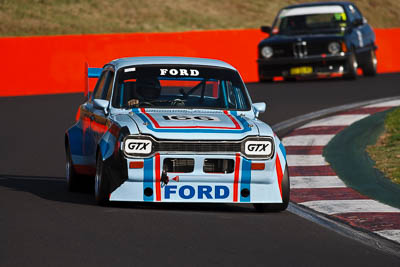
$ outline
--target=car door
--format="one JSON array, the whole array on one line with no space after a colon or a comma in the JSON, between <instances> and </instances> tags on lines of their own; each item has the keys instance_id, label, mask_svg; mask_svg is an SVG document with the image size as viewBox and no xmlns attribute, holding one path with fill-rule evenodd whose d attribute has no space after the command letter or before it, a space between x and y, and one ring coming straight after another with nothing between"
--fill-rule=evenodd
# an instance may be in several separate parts
<instances>
[{"instance_id":1,"label":"car door","mask_svg":"<svg viewBox=\"0 0 400 267\"><path fill-rule=\"evenodd\" d=\"M94 102L95 99L110 100L111 98L111 88L114 75L113 69L109 68L105 68L102 73L96 85L93 93L90 100L86 103L86 112L89 119L90 123L86 139L86 155L91 166L95 168L96 160L96 153L97 147L99 140L104 133L107 129L106 123L107 121L107 114L102 110L95 107Z\"/></svg>"},{"instance_id":2,"label":"car door","mask_svg":"<svg viewBox=\"0 0 400 267\"><path fill-rule=\"evenodd\" d=\"M366 48L373 46L375 41L375 35L371 27L367 22L367 21L364 17L359 9L355 6L353 6L355 11L354 14L355 18L360 20L363 22L362 23L359 27L363 41L363 47Z\"/></svg>"},{"instance_id":3,"label":"car door","mask_svg":"<svg viewBox=\"0 0 400 267\"><path fill-rule=\"evenodd\" d=\"M91 122L93 118L93 98L94 94L98 94L102 85L105 81L106 75L107 72L103 71L98 80L91 96L88 101L81 105L80 110L80 122L82 126L82 155L81 153L82 159L82 163L87 167L95 167L95 161L93 161L93 155L95 152L96 145L94 141L93 133L91 130Z\"/></svg>"},{"instance_id":4,"label":"car door","mask_svg":"<svg viewBox=\"0 0 400 267\"><path fill-rule=\"evenodd\" d=\"M367 24L365 23L364 22L363 17L360 12L354 5L351 4L347 6L349 24L351 28L349 35L350 34L351 49L354 49L357 54L361 51L359 50L364 50L364 47L369 44L366 41L367 34L366 29Z\"/></svg>"},{"instance_id":5,"label":"car door","mask_svg":"<svg viewBox=\"0 0 400 267\"><path fill-rule=\"evenodd\" d=\"M103 135L107 130L108 112L106 112L102 109L97 109L93 106L92 118L91 123L91 129L93 133L95 144L99 144L100 140ZM104 83L98 94L95 94L93 99L97 99L106 100L110 103L111 98L113 82L114 78L114 69L108 69L106 75Z\"/></svg>"}]
</instances>

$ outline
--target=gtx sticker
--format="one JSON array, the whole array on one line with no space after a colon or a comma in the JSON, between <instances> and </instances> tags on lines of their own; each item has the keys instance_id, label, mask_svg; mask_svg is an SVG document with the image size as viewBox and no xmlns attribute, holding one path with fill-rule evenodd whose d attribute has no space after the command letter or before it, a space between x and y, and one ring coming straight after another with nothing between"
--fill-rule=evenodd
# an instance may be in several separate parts
<instances>
[{"instance_id":1,"label":"gtx sticker","mask_svg":"<svg viewBox=\"0 0 400 267\"><path fill-rule=\"evenodd\" d=\"M245 144L245 153L248 155L268 155L272 153L272 145L270 141L247 141Z\"/></svg>"},{"instance_id":2,"label":"gtx sticker","mask_svg":"<svg viewBox=\"0 0 400 267\"><path fill-rule=\"evenodd\" d=\"M186 199L186 200L195 198L196 199L226 199L230 195L229 188L226 186L221 185L212 187L213 186L200 185L196 187L189 185L185 185L178 188L176 185L167 185L164 189L164 199L171 199L171 195L178 195L182 199Z\"/></svg>"},{"instance_id":3,"label":"gtx sticker","mask_svg":"<svg viewBox=\"0 0 400 267\"><path fill-rule=\"evenodd\" d=\"M163 76L169 75L172 76L186 76L195 77L200 75L199 71L195 69L160 69L160 75Z\"/></svg>"},{"instance_id":4,"label":"gtx sticker","mask_svg":"<svg viewBox=\"0 0 400 267\"><path fill-rule=\"evenodd\" d=\"M212 116L196 116L178 115L165 115L162 117L166 120L170 120L185 121L206 121L220 121L220 119L216 117Z\"/></svg>"},{"instance_id":5,"label":"gtx sticker","mask_svg":"<svg viewBox=\"0 0 400 267\"><path fill-rule=\"evenodd\" d=\"M150 140L134 139L127 139L125 142L125 152L129 154L150 154L152 150L152 143Z\"/></svg>"}]
</instances>

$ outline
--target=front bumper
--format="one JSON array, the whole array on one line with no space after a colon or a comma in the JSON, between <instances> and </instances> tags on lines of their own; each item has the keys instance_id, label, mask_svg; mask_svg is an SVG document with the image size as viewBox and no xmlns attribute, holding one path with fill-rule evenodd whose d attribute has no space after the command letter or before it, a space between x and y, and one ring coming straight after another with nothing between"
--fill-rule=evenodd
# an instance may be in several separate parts
<instances>
[{"instance_id":1,"label":"front bumper","mask_svg":"<svg viewBox=\"0 0 400 267\"><path fill-rule=\"evenodd\" d=\"M347 73L348 69L347 64L346 65L350 53L341 53L338 55L321 55L309 56L302 58L281 58L261 59L257 59L259 75L260 79L264 79L271 78L275 76L293 77L302 76L308 76L325 75L335 73ZM304 73L300 73L293 71L296 68L304 68L313 69Z\"/></svg>"},{"instance_id":2,"label":"front bumper","mask_svg":"<svg viewBox=\"0 0 400 267\"><path fill-rule=\"evenodd\" d=\"M275 164L275 157L269 160L250 160L238 155L218 155L178 154L174 155L157 153L153 157L144 159L138 158L127 158L128 170L128 179L110 194L110 201L137 201L160 202L191 202L214 203L282 203L282 199L278 182L278 176ZM168 158L181 159L186 159L190 158L194 160L194 167L192 172L178 173L171 172L166 173L169 181L166 185L162 180L163 161ZM204 163L206 159L228 159L234 161L234 170L230 173L209 173L204 171ZM261 170L256 170L252 169L252 163L265 163L265 168ZM129 168L131 162L139 162L138 166L144 166L141 168Z\"/></svg>"}]
</instances>

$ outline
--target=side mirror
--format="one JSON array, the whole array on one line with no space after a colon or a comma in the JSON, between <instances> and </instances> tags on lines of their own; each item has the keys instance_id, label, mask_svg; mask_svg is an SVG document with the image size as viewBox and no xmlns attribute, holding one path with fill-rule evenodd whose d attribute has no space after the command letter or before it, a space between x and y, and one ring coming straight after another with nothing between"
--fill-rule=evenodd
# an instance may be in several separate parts
<instances>
[{"instance_id":1,"label":"side mirror","mask_svg":"<svg viewBox=\"0 0 400 267\"><path fill-rule=\"evenodd\" d=\"M262 32L270 34L272 30L273 29L269 26L261 26L260 28Z\"/></svg>"},{"instance_id":2,"label":"side mirror","mask_svg":"<svg viewBox=\"0 0 400 267\"><path fill-rule=\"evenodd\" d=\"M257 103L253 103L253 105L252 105L255 110L255 114L257 118L259 114L260 113L264 113L266 109L266 103L264 102L259 102Z\"/></svg>"},{"instance_id":3,"label":"side mirror","mask_svg":"<svg viewBox=\"0 0 400 267\"><path fill-rule=\"evenodd\" d=\"M85 93L84 95L83 102L87 102L90 101L92 94L92 92L87 92L87 96Z\"/></svg>"},{"instance_id":4,"label":"side mirror","mask_svg":"<svg viewBox=\"0 0 400 267\"><path fill-rule=\"evenodd\" d=\"M98 99L93 99L93 106L94 108L99 110L103 110L104 114L107 114L107 110L109 103L109 101L108 100Z\"/></svg>"},{"instance_id":5,"label":"side mirror","mask_svg":"<svg viewBox=\"0 0 400 267\"><path fill-rule=\"evenodd\" d=\"M353 19L352 25L353 27L357 27L361 25L363 25L364 21L363 18L359 18L354 20Z\"/></svg>"}]
</instances>

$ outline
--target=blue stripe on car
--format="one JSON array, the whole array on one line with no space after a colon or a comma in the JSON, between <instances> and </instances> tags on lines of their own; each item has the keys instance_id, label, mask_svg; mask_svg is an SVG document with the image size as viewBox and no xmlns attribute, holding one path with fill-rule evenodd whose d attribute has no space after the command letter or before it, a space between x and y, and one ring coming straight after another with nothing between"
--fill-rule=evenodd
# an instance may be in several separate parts
<instances>
[{"instance_id":1,"label":"blue stripe on car","mask_svg":"<svg viewBox=\"0 0 400 267\"><path fill-rule=\"evenodd\" d=\"M146 201L153 201L154 197L153 182L153 169L154 171L153 164L153 158L147 158L145 159L144 160L144 176L143 181L144 179L143 186L143 200ZM153 191L153 195L149 196L145 196L144 192L146 188L151 188Z\"/></svg>"},{"instance_id":2,"label":"blue stripe on car","mask_svg":"<svg viewBox=\"0 0 400 267\"><path fill-rule=\"evenodd\" d=\"M243 189L248 189L250 192L251 174L251 160L248 160L244 158L242 158L242 170L241 172L242 174L240 186L240 193L239 191L240 197L240 202L250 202L250 193L247 197L243 197L241 194L241 193Z\"/></svg>"}]
</instances>

